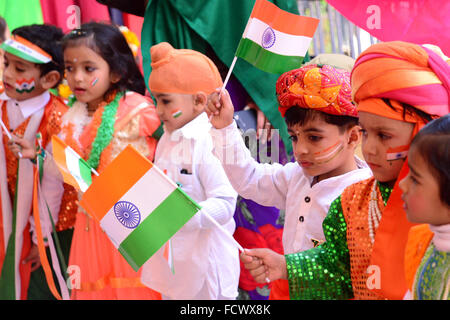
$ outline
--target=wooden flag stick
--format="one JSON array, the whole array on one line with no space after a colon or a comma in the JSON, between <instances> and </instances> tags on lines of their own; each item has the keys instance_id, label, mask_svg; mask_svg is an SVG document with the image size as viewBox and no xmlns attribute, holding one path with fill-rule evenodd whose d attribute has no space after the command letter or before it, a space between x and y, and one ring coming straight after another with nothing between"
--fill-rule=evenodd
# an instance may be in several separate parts
<instances>
[{"instance_id":1,"label":"wooden flag stick","mask_svg":"<svg viewBox=\"0 0 450 320\"><path fill-rule=\"evenodd\" d=\"M219 94L219 101L222 93L226 87L227 84L229 80L235 65L237 60L237 56L234 56L234 58L230 67ZM210 122L213 116L213 115L212 113L209 117L209 120Z\"/></svg>"},{"instance_id":2,"label":"wooden flag stick","mask_svg":"<svg viewBox=\"0 0 450 320\"><path fill-rule=\"evenodd\" d=\"M234 237L230 234L212 217L206 212L204 211L202 211L202 215L203 213L208 219L210 221L225 235L234 243L241 252L244 252L244 250L242 246L238 243Z\"/></svg>"}]
</instances>

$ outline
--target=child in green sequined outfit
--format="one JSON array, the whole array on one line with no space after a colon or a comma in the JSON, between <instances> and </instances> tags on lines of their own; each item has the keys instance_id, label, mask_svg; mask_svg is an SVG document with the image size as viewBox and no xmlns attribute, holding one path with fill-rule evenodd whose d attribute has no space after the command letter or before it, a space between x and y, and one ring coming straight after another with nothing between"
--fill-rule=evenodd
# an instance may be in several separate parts
<instances>
[{"instance_id":1,"label":"child in green sequined outfit","mask_svg":"<svg viewBox=\"0 0 450 320\"><path fill-rule=\"evenodd\" d=\"M402 198L405 203L404 207L409 221L416 223L426 223L434 234L423 257L415 276L412 295L414 299L449 300L450 282L450 166L450 157L450 114L431 122L421 130L413 140L409 154L408 164L410 172L399 184L403 192Z\"/></svg>"},{"instance_id":2,"label":"child in green sequined outfit","mask_svg":"<svg viewBox=\"0 0 450 320\"><path fill-rule=\"evenodd\" d=\"M376 44L363 52L357 60L351 74L352 98L358 105L359 120L363 133L363 154L374 175L371 179L351 185L333 202L323 224L326 242L316 248L283 256L266 249L246 250L246 254L241 254L241 260L257 282L282 278L289 280L290 299L403 299L408 288L408 282L405 273L405 249L412 223L408 221L402 207L401 192L398 183L407 173L406 158L412 139L425 124L434 118L446 115L449 111L448 91L450 66L446 60L426 47L399 41ZM419 68L427 71L434 79L419 76ZM435 86L430 86L430 81L440 80Z\"/></svg>"}]
</instances>

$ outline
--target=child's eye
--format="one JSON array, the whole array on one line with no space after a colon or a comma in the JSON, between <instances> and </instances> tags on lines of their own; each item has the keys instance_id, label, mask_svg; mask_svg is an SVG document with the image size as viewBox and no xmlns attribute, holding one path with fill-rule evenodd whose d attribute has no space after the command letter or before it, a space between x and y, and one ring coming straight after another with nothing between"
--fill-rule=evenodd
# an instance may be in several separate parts
<instances>
[{"instance_id":1,"label":"child's eye","mask_svg":"<svg viewBox=\"0 0 450 320\"><path fill-rule=\"evenodd\" d=\"M363 129L360 129L359 132L361 132L362 136L365 137L367 136L367 130Z\"/></svg>"},{"instance_id":2,"label":"child's eye","mask_svg":"<svg viewBox=\"0 0 450 320\"><path fill-rule=\"evenodd\" d=\"M73 68L74 67L68 66L66 66L65 69L67 72L72 72Z\"/></svg>"},{"instance_id":3,"label":"child's eye","mask_svg":"<svg viewBox=\"0 0 450 320\"><path fill-rule=\"evenodd\" d=\"M308 136L308 139L313 142L317 142L321 140L322 138L323 137L313 135L309 135L311 136Z\"/></svg>"},{"instance_id":4,"label":"child's eye","mask_svg":"<svg viewBox=\"0 0 450 320\"><path fill-rule=\"evenodd\" d=\"M297 142L297 136L295 135L290 135L289 138L292 142Z\"/></svg>"},{"instance_id":5,"label":"child's eye","mask_svg":"<svg viewBox=\"0 0 450 320\"><path fill-rule=\"evenodd\" d=\"M166 105L170 103L170 100L166 99L162 99L161 102Z\"/></svg>"},{"instance_id":6,"label":"child's eye","mask_svg":"<svg viewBox=\"0 0 450 320\"><path fill-rule=\"evenodd\" d=\"M383 133L379 133L378 135L381 140L387 140L391 138L392 137Z\"/></svg>"},{"instance_id":7,"label":"child's eye","mask_svg":"<svg viewBox=\"0 0 450 320\"><path fill-rule=\"evenodd\" d=\"M25 70L20 68L16 67L16 71L20 73L25 72Z\"/></svg>"},{"instance_id":8,"label":"child's eye","mask_svg":"<svg viewBox=\"0 0 450 320\"><path fill-rule=\"evenodd\" d=\"M87 66L85 69L87 72L92 72L96 70L96 68Z\"/></svg>"},{"instance_id":9,"label":"child's eye","mask_svg":"<svg viewBox=\"0 0 450 320\"><path fill-rule=\"evenodd\" d=\"M417 184L419 184L418 180L414 177L415 176L410 175L410 180L411 178L412 183Z\"/></svg>"}]
</instances>

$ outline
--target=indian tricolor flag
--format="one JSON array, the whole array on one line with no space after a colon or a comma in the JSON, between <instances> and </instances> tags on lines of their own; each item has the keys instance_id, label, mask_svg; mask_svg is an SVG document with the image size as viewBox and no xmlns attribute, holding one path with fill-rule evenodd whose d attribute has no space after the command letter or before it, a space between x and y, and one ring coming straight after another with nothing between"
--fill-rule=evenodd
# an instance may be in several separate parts
<instances>
[{"instance_id":1,"label":"indian tricolor flag","mask_svg":"<svg viewBox=\"0 0 450 320\"><path fill-rule=\"evenodd\" d=\"M319 20L315 18L301 16L290 13L280 9L276 6L268 1L264 0L256 0L255 4L243 35L235 55L244 59L258 68L266 72L279 74L293 69L300 68L308 49L313 36L318 26Z\"/></svg>"},{"instance_id":2,"label":"indian tricolor flag","mask_svg":"<svg viewBox=\"0 0 450 320\"><path fill-rule=\"evenodd\" d=\"M27 61L39 64L45 64L51 61L52 59L51 55L46 52L42 49L36 45L25 39L14 34L11 38L3 42L0 46L0 48L4 50L9 53L19 57Z\"/></svg>"},{"instance_id":3,"label":"indian tricolor flag","mask_svg":"<svg viewBox=\"0 0 450 320\"><path fill-rule=\"evenodd\" d=\"M93 182L89 189L84 193L80 203L85 210L99 221L100 225L115 246L128 262L136 271L157 251L201 208L172 181L146 158L129 145L115 158Z\"/></svg>"},{"instance_id":4,"label":"indian tricolor flag","mask_svg":"<svg viewBox=\"0 0 450 320\"><path fill-rule=\"evenodd\" d=\"M83 158L80 157L75 151L59 138L53 135L52 137L53 157L56 164L63 177L64 182L84 192L88 189L92 182L92 178L91 175L92 169Z\"/></svg>"}]
</instances>

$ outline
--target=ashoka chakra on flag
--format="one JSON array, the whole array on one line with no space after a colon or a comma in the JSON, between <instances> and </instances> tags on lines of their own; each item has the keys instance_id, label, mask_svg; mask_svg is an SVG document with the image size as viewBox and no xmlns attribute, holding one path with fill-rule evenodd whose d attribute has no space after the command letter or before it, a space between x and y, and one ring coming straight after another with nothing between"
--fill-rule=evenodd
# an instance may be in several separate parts
<instances>
[{"instance_id":1,"label":"ashoka chakra on flag","mask_svg":"<svg viewBox=\"0 0 450 320\"><path fill-rule=\"evenodd\" d=\"M140 213L137 207L133 203L126 201L119 201L115 204L113 209L116 217L122 225L126 227L131 229L135 228L139 225L140 219Z\"/></svg>"},{"instance_id":2,"label":"ashoka chakra on flag","mask_svg":"<svg viewBox=\"0 0 450 320\"><path fill-rule=\"evenodd\" d=\"M268 27L264 32L262 36L262 47L267 49L268 48L272 47L275 43L276 39L276 36L274 30L270 27Z\"/></svg>"}]
</instances>

